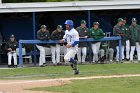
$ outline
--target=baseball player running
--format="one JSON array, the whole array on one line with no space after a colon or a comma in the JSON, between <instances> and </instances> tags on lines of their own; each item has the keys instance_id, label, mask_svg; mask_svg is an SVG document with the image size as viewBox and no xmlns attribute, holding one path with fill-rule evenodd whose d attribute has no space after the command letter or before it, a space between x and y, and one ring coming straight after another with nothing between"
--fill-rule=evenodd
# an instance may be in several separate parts
<instances>
[{"instance_id":1,"label":"baseball player running","mask_svg":"<svg viewBox=\"0 0 140 93\"><path fill-rule=\"evenodd\" d=\"M77 67L77 63L74 59L75 56L78 50L79 36L78 32L74 29L73 25L73 21L71 20L66 20L65 24L66 26L66 31L64 36L62 40L60 40L60 44L61 43L67 42L66 48L67 46L67 52L65 56L64 57L65 62L69 62L72 63L71 66L73 68L74 72L75 75L79 74L79 71Z\"/></svg>"}]
</instances>

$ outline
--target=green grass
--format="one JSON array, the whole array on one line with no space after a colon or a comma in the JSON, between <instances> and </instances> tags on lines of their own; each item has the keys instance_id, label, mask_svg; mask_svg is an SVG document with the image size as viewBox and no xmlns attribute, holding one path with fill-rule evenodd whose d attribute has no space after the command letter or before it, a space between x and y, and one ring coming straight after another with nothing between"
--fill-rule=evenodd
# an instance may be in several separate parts
<instances>
[{"instance_id":1,"label":"green grass","mask_svg":"<svg viewBox=\"0 0 140 93\"><path fill-rule=\"evenodd\" d=\"M76 77L89 76L106 75L112 75L116 74L114 75L123 74L140 74L140 65L139 63L135 64L129 63L131 64L108 64L100 65L102 64L96 65L81 65L79 66L80 72L80 74L75 76L74 74L73 76L73 71L70 66L59 66L53 67L55 66L48 66L43 68L37 67L29 68L25 68L9 69L0 69L0 79L43 79L52 78L69 77Z\"/></svg>"},{"instance_id":2,"label":"green grass","mask_svg":"<svg viewBox=\"0 0 140 93\"><path fill-rule=\"evenodd\" d=\"M61 86L50 87L36 88L30 90L39 91L50 91L54 92L71 93L140 93L140 77L130 77L132 78L128 77L130 78L118 78L102 79L98 79L82 80L76 80L72 81L72 83Z\"/></svg>"}]
</instances>

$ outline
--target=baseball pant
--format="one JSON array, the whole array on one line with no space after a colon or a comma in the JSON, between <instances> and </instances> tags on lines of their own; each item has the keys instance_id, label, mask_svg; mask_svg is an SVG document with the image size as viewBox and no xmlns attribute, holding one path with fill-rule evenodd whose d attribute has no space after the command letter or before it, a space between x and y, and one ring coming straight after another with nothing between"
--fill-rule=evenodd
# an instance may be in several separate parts
<instances>
[{"instance_id":1,"label":"baseball pant","mask_svg":"<svg viewBox=\"0 0 140 93\"><path fill-rule=\"evenodd\" d=\"M133 61L133 57L135 49L135 46L131 46L130 57L130 61Z\"/></svg>"},{"instance_id":2,"label":"baseball pant","mask_svg":"<svg viewBox=\"0 0 140 93\"><path fill-rule=\"evenodd\" d=\"M114 53L114 50L111 48L108 49L109 61L112 62ZM105 52L102 48L99 53L101 58L104 56Z\"/></svg>"},{"instance_id":3,"label":"baseball pant","mask_svg":"<svg viewBox=\"0 0 140 93\"><path fill-rule=\"evenodd\" d=\"M63 45L64 55L64 57L67 53L67 49L66 45Z\"/></svg>"},{"instance_id":4,"label":"baseball pant","mask_svg":"<svg viewBox=\"0 0 140 93\"><path fill-rule=\"evenodd\" d=\"M78 50L78 47L70 47L72 48L67 48L67 52L65 56L64 57L65 62L69 62L72 57L73 60Z\"/></svg>"},{"instance_id":5,"label":"baseball pant","mask_svg":"<svg viewBox=\"0 0 140 93\"><path fill-rule=\"evenodd\" d=\"M139 42L136 42L136 48L138 59L139 62L140 60L140 46Z\"/></svg>"},{"instance_id":6,"label":"baseball pant","mask_svg":"<svg viewBox=\"0 0 140 93\"><path fill-rule=\"evenodd\" d=\"M85 59L87 54L87 48L86 47L80 47L78 48L77 58L78 58L78 61L80 64L81 62L85 62ZM81 56L81 53L82 53L82 56ZM82 58L81 58L82 57Z\"/></svg>"},{"instance_id":7,"label":"baseball pant","mask_svg":"<svg viewBox=\"0 0 140 93\"><path fill-rule=\"evenodd\" d=\"M114 52L113 48L109 48L108 52L109 54L109 61L112 62L114 54Z\"/></svg>"},{"instance_id":8,"label":"baseball pant","mask_svg":"<svg viewBox=\"0 0 140 93\"><path fill-rule=\"evenodd\" d=\"M104 57L105 53L104 49L100 49L99 52L99 54L101 58Z\"/></svg>"},{"instance_id":9,"label":"baseball pant","mask_svg":"<svg viewBox=\"0 0 140 93\"><path fill-rule=\"evenodd\" d=\"M11 62L13 56L14 61L14 65L17 65L17 55L14 51L14 53L12 52L8 52L8 65L9 65L13 64Z\"/></svg>"},{"instance_id":10,"label":"baseball pant","mask_svg":"<svg viewBox=\"0 0 140 93\"><path fill-rule=\"evenodd\" d=\"M93 62L98 61L98 55L100 47L101 42L97 42L97 43L92 44L93 58Z\"/></svg>"},{"instance_id":11,"label":"baseball pant","mask_svg":"<svg viewBox=\"0 0 140 93\"><path fill-rule=\"evenodd\" d=\"M39 66L43 65L46 61L45 58L45 48L42 46L36 45L40 52L39 62Z\"/></svg>"},{"instance_id":12,"label":"baseball pant","mask_svg":"<svg viewBox=\"0 0 140 93\"><path fill-rule=\"evenodd\" d=\"M128 39L126 42L126 58L129 59L130 57L130 41Z\"/></svg>"},{"instance_id":13,"label":"baseball pant","mask_svg":"<svg viewBox=\"0 0 140 93\"><path fill-rule=\"evenodd\" d=\"M52 61L54 65L55 64L56 64L60 62L60 45L58 44L55 45L57 46L51 46Z\"/></svg>"},{"instance_id":14,"label":"baseball pant","mask_svg":"<svg viewBox=\"0 0 140 93\"><path fill-rule=\"evenodd\" d=\"M117 46L116 49L117 49L116 60L117 61L119 61L119 46ZM122 46L122 59L124 59L124 46Z\"/></svg>"},{"instance_id":15,"label":"baseball pant","mask_svg":"<svg viewBox=\"0 0 140 93\"><path fill-rule=\"evenodd\" d=\"M67 49L66 45L63 45L64 57L67 53ZM64 62L66 62L65 59Z\"/></svg>"},{"instance_id":16,"label":"baseball pant","mask_svg":"<svg viewBox=\"0 0 140 93\"><path fill-rule=\"evenodd\" d=\"M140 60L140 46L139 42L136 42L136 46L131 46L130 59L130 61L133 61L133 57L135 49L136 48L138 59L139 62Z\"/></svg>"}]
</instances>

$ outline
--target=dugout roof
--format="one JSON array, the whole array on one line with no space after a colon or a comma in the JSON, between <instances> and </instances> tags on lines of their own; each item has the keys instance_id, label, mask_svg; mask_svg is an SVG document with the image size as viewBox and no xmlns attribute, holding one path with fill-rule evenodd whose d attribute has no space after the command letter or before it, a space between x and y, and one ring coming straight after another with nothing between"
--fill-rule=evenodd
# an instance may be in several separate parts
<instances>
[{"instance_id":1,"label":"dugout roof","mask_svg":"<svg viewBox=\"0 0 140 93\"><path fill-rule=\"evenodd\" d=\"M139 0L135 1L135 0L128 1L126 0L122 1L114 0L116 1L110 0L112 1L81 1L65 2L45 2L29 3L1 3L0 6L0 13L5 13L9 12L7 13L14 12L33 12L50 11L78 11L82 10L80 11L87 10L102 10L123 9L140 9L140 2Z\"/></svg>"}]
</instances>

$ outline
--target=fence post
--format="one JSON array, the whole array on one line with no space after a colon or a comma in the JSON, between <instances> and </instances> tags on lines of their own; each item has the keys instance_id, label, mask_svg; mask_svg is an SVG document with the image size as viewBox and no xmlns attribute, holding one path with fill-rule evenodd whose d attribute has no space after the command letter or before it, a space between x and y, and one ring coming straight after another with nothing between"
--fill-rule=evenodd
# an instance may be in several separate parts
<instances>
[{"instance_id":1,"label":"fence post","mask_svg":"<svg viewBox=\"0 0 140 93\"><path fill-rule=\"evenodd\" d=\"M35 12L33 12L32 15L32 20L33 32L33 38L35 41L36 37L36 25ZM34 43L34 53L33 51L34 55L34 64L35 66L37 62L36 61L36 47Z\"/></svg>"},{"instance_id":2,"label":"fence post","mask_svg":"<svg viewBox=\"0 0 140 93\"><path fill-rule=\"evenodd\" d=\"M119 60L121 64L122 62L122 42L120 38L119 40Z\"/></svg>"},{"instance_id":3,"label":"fence post","mask_svg":"<svg viewBox=\"0 0 140 93\"><path fill-rule=\"evenodd\" d=\"M92 51L91 44L93 43L89 42L89 61L91 64L92 60ZM88 12L88 27L90 31L91 19L91 14L89 9Z\"/></svg>"},{"instance_id":4,"label":"fence post","mask_svg":"<svg viewBox=\"0 0 140 93\"><path fill-rule=\"evenodd\" d=\"M19 40L19 67L23 67L23 63L22 56L22 45Z\"/></svg>"}]
</instances>

